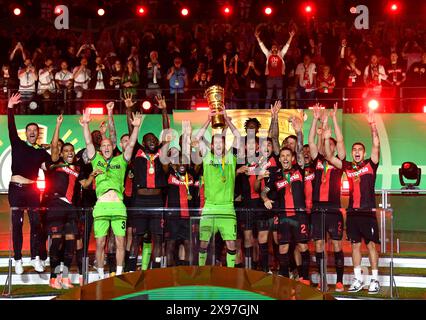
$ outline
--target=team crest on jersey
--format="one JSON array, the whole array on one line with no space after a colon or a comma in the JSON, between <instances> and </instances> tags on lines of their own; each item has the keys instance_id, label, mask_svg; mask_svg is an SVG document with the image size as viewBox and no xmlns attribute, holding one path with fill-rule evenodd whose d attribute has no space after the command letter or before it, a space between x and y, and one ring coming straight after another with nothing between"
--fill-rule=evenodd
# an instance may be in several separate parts
<instances>
[{"instance_id":1,"label":"team crest on jersey","mask_svg":"<svg viewBox=\"0 0 426 320\"><path fill-rule=\"evenodd\" d=\"M324 166L322 162L318 161L316 166L316 170L324 170ZM328 165L328 170L332 169L336 169L335 168L333 165L329 164Z\"/></svg>"}]
</instances>

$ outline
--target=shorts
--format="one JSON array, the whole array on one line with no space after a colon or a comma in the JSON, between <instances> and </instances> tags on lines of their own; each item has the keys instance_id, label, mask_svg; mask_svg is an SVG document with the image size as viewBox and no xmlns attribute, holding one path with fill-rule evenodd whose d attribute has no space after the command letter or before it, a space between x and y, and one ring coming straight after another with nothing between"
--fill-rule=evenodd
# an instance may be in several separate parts
<instances>
[{"instance_id":1,"label":"shorts","mask_svg":"<svg viewBox=\"0 0 426 320\"><path fill-rule=\"evenodd\" d=\"M129 211L129 227L132 227L134 229L134 233L138 235L142 235L148 233L159 235L162 235L164 231L164 226L163 209L164 203L161 195L155 196L145 196L137 195L133 200L132 207Z\"/></svg>"},{"instance_id":2,"label":"shorts","mask_svg":"<svg viewBox=\"0 0 426 320\"><path fill-rule=\"evenodd\" d=\"M77 217L77 209L73 205L66 202L58 198L53 198L52 200L48 201L47 206L48 210L46 212L46 223L49 235L67 235L71 234L76 235L78 234Z\"/></svg>"},{"instance_id":3,"label":"shorts","mask_svg":"<svg viewBox=\"0 0 426 320\"><path fill-rule=\"evenodd\" d=\"M364 242L367 244L371 241L377 244L381 243L380 242L380 238L378 225L377 218L374 212L370 210L358 211L351 211L348 209L346 221L347 235L348 240L352 243L360 243L364 238Z\"/></svg>"},{"instance_id":4,"label":"shorts","mask_svg":"<svg viewBox=\"0 0 426 320\"><path fill-rule=\"evenodd\" d=\"M171 217L170 219L166 217L165 230L165 236L166 240L188 240L190 239L191 227L191 220L187 218Z\"/></svg>"},{"instance_id":5,"label":"shorts","mask_svg":"<svg viewBox=\"0 0 426 320\"><path fill-rule=\"evenodd\" d=\"M216 205L206 204L203 209L200 224L200 241L209 241L213 235L214 235L218 232L220 232L222 239L226 241L231 240L236 240L237 236L237 223L235 211L233 204L227 205Z\"/></svg>"},{"instance_id":6,"label":"shorts","mask_svg":"<svg viewBox=\"0 0 426 320\"><path fill-rule=\"evenodd\" d=\"M127 214L125 205L121 202L97 202L93 210L94 224L94 230L95 238L98 238L106 236L110 227L111 227L115 236L120 236L124 237L126 234L126 228Z\"/></svg>"},{"instance_id":7,"label":"shorts","mask_svg":"<svg viewBox=\"0 0 426 320\"><path fill-rule=\"evenodd\" d=\"M309 220L308 215L304 212L298 212L293 216L287 217L284 215L279 216L279 232L278 237L280 245L287 244L294 240L297 243L307 243L309 240Z\"/></svg>"},{"instance_id":8,"label":"shorts","mask_svg":"<svg viewBox=\"0 0 426 320\"><path fill-rule=\"evenodd\" d=\"M323 217L320 209L313 209L311 216L311 236L314 241L318 240L322 240L327 238L327 232L332 240L342 240L343 236L343 230L344 226L343 215L339 209L330 209L322 211L323 213Z\"/></svg>"},{"instance_id":9,"label":"shorts","mask_svg":"<svg viewBox=\"0 0 426 320\"><path fill-rule=\"evenodd\" d=\"M260 208L261 203L257 200L250 200L246 202L237 211L237 219L238 233L243 232L249 230L253 230L256 223L257 218L260 214L261 206Z\"/></svg>"}]
</instances>

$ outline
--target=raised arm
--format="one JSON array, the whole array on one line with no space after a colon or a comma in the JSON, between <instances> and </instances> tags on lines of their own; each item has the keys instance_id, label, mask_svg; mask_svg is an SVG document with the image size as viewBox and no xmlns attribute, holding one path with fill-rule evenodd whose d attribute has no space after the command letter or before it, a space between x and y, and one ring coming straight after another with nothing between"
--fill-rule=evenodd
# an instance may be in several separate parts
<instances>
[{"instance_id":1,"label":"raised arm","mask_svg":"<svg viewBox=\"0 0 426 320\"><path fill-rule=\"evenodd\" d=\"M138 112L132 114L132 122L133 130L131 134L129 142L124 152L124 156L125 160L129 162L131 160L132 154L138 138L139 130L142 120L142 114Z\"/></svg>"},{"instance_id":2,"label":"raised arm","mask_svg":"<svg viewBox=\"0 0 426 320\"><path fill-rule=\"evenodd\" d=\"M160 95L156 95L156 100L158 104L158 108L161 110L162 114L162 122L163 130L168 129L170 129L170 120L167 111L167 107L165 97Z\"/></svg>"},{"instance_id":3,"label":"raised arm","mask_svg":"<svg viewBox=\"0 0 426 320\"><path fill-rule=\"evenodd\" d=\"M233 147L237 149L238 150L240 150L241 139L241 135L239 131L232 122L232 120L231 118L227 116L225 109L224 111L225 123L228 128L230 129L234 136Z\"/></svg>"},{"instance_id":4,"label":"raised arm","mask_svg":"<svg viewBox=\"0 0 426 320\"><path fill-rule=\"evenodd\" d=\"M59 138L60 128L63 121L63 116L61 113L57 118L56 125L53 137L51 143L51 158L53 162L55 162L59 160L60 153L59 146Z\"/></svg>"},{"instance_id":5,"label":"raised arm","mask_svg":"<svg viewBox=\"0 0 426 320\"><path fill-rule=\"evenodd\" d=\"M303 120L298 117L294 116L289 119L296 133L297 137L296 153L297 161L298 165L303 168L304 166L303 145L303 134L302 130L303 124Z\"/></svg>"},{"instance_id":6,"label":"raised arm","mask_svg":"<svg viewBox=\"0 0 426 320\"><path fill-rule=\"evenodd\" d=\"M88 159L91 160L93 159L96 153L96 150L94 145L92 139L89 126L90 120L91 122L89 109L85 109L82 116L79 121L81 126L83 127L83 132L86 145L87 155Z\"/></svg>"},{"instance_id":7,"label":"raised arm","mask_svg":"<svg viewBox=\"0 0 426 320\"><path fill-rule=\"evenodd\" d=\"M380 142L378 132L376 127L375 118L373 110L370 109L368 119L370 125L372 137L372 142L371 159L373 163L377 164L379 163L380 153Z\"/></svg>"},{"instance_id":8,"label":"raised arm","mask_svg":"<svg viewBox=\"0 0 426 320\"><path fill-rule=\"evenodd\" d=\"M323 132L325 141L324 145L325 149L326 159L329 162L334 166L339 169L342 169L343 163L342 165L342 161L333 154L332 154L330 146L331 129L326 123L323 128Z\"/></svg>"},{"instance_id":9,"label":"raised arm","mask_svg":"<svg viewBox=\"0 0 426 320\"><path fill-rule=\"evenodd\" d=\"M284 57L288 50L290 46L292 40L295 34L294 30L293 32L292 30L289 34L290 36L286 44L282 49L280 53L282 58L284 58Z\"/></svg>"},{"instance_id":10,"label":"raised arm","mask_svg":"<svg viewBox=\"0 0 426 320\"><path fill-rule=\"evenodd\" d=\"M277 100L274 105L271 105L271 121L268 133L268 136L272 139L273 151L275 155L279 154L280 147L279 142L279 127L278 116L281 106L281 101Z\"/></svg>"},{"instance_id":11,"label":"raised arm","mask_svg":"<svg viewBox=\"0 0 426 320\"><path fill-rule=\"evenodd\" d=\"M124 100L123 98L126 108L126 119L128 127L128 131L129 133L133 131L132 120L132 110L135 103L136 102L132 101L133 95L129 92L125 92L124 95Z\"/></svg>"},{"instance_id":12,"label":"raised arm","mask_svg":"<svg viewBox=\"0 0 426 320\"><path fill-rule=\"evenodd\" d=\"M313 108L313 119L310 130L308 138L309 150L310 148L310 154L312 159L316 159L318 155L318 148L315 142L315 137L317 133L317 125L319 120L321 116L321 111L318 102Z\"/></svg>"},{"instance_id":13,"label":"raised arm","mask_svg":"<svg viewBox=\"0 0 426 320\"><path fill-rule=\"evenodd\" d=\"M336 102L332 111L330 111L330 115L332 118L333 123L334 127L335 136L336 136L337 145L336 145L338 157L339 159L344 160L346 157L346 151L344 143L344 138L337 120L337 117L338 103Z\"/></svg>"},{"instance_id":14,"label":"raised arm","mask_svg":"<svg viewBox=\"0 0 426 320\"><path fill-rule=\"evenodd\" d=\"M262 41L261 42L260 36L260 32L256 31L255 33L255 37L256 37L258 43L261 50L267 58L268 54L269 56L269 52L268 50Z\"/></svg>"},{"instance_id":15,"label":"raised arm","mask_svg":"<svg viewBox=\"0 0 426 320\"><path fill-rule=\"evenodd\" d=\"M117 140L116 129L113 116L114 102L110 102L106 105L108 112L108 125L109 137L111 140L113 144L113 149L115 149L117 145Z\"/></svg>"},{"instance_id":16,"label":"raised arm","mask_svg":"<svg viewBox=\"0 0 426 320\"><path fill-rule=\"evenodd\" d=\"M21 97L20 93L14 93L10 98L8 102L8 124L9 138L12 146L18 142L20 141L20 139L18 135L15 121L14 110L13 111L14 106L20 103L20 99Z\"/></svg>"},{"instance_id":17,"label":"raised arm","mask_svg":"<svg viewBox=\"0 0 426 320\"><path fill-rule=\"evenodd\" d=\"M223 60L222 58L223 62L223 71L225 75L227 72L227 67L226 62L227 58L226 54L223 54Z\"/></svg>"}]
</instances>

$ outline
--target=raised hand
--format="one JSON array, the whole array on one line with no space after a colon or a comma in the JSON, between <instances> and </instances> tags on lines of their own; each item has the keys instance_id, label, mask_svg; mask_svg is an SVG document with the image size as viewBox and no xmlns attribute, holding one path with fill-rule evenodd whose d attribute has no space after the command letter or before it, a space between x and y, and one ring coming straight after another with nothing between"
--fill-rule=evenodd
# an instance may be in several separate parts
<instances>
[{"instance_id":1,"label":"raised hand","mask_svg":"<svg viewBox=\"0 0 426 320\"><path fill-rule=\"evenodd\" d=\"M132 93L128 92L125 92L124 95L124 101L126 108L130 108L136 103L132 101L133 96Z\"/></svg>"},{"instance_id":2,"label":"raised hand","mask_svg":"<svg viewBox=\"0 0 426 320\"><path fill-rule=\"evenodd\" d=\"M8 104L8 108L13 108L14 106L15 105L20 103L21 101L21 97L20 93L16 93L12 95L9 100Z\"/></svg>"},{"instance_id":3,"label":"raised hand","mask_svg":"<svg viewBox=\"0 0 426 320\"><path fill-rule=\"evenodd\" d=\"M329 116L333 118L335 118L337 114L338 107L338 103L336 102L335 102L332 110L329 111Z\"/></svg>"},{"instance_id":4,"label":"raised hand","mask_svg":"<svg viewBox=\"0 0 426 320\"><path fill-rule=\"evenodd\" d=\"M165 109L166 109L167 105L166 107L166 102L165 97L160 94L155 97L155 98L158 104L158 108L162 110Z\"/></svg>"},{"instance_id":5,"label":"raised hand","mask_svg":"<svg viewBox=\"0 0 426 320\"><path fill-rule=\"evenodd\" d=\"M132 126L135 127L140 127L142 122L142 114L139 112L135 112L137 113L132 113Z\"/></svg>"},{"instance_id":6,"label":"raised hand","mask_svg":"<svg viewBox=\"0 0 426 320\"><path fill-rule=\"evenodd\" d=\"M278 114L280 110L282 105L281 106L281 102L282 101L278 100L276 101L275 102L273 106L271 103L271 114L274 115L278 115Z\"/></svg>"},{"instance_id":7,"label":"raised hand","mask_svg":"<svg viewBox=\"0 0 426 320\"><path fill-rule=\"evenodd\" d=\"M373 110L369 108L368 116L368 120L369 124L374 124L375 122L375 115Z\"/></svg>"},{"instance_id":8,"label":"raised hand","mask_svg":"<svg viewBox=\"0 0 426 320\"><path fill-rule=\"evenodd\" d=\"M300 132L302 129L302 122L300 118L293 116L294 117L290 117L289 121L290 121L293 128L294 128L295 132Z\"/></svg>"},{"instance_id":9,"label":"raised hand","mask_svg":"<svg viewBox=\"0 0 426 320\"><path fill-rule=\"evenodd\" d=\"M90 123L91 120L90 115L90 109L86 109L88 108L84 109L83 114L81 118L79 120L80 125L82 125Z\"/></svg>"},{"instance_id":10,"label":"raised hand","mask_svg":"<svg viewBox=\"0 0 426 320\"><path fill-rule=\"evenodd\" d=\"M61 125L63 121L63 116L61 113L57 118L57 123L56 121L57 125Z\"/></svg>"},{"instance_id":11,"label":"raised hand","mask_svg":"<svg viewBox=\"0 0 426 320\"><path fill-rule=\"evenodd\" d=\"M106 105L106 107L108 111L108 113L112 113L113 111L114 106L114 102L108 102Z\"/></svg>"},{"instance_id":12,"label":"raised hand","mask_svg":"<svg viewBox=\"0 0 426 320\"><path fill-rule=\"evenodd\" d=\"M226 61L227 59L226 53L225 55L224 53L222 59L223 57L223 61Z\"/></svg>"},{"instance_id":13,"label":"raised hand","mask_svg":"<svg viewBox=\"0 0 426 320\"><path fill-rule=\"evenodd\" d=\"M314 119L319 120L321 118L322 114L321 107L320 109L320 105L321 104L317 103L313 106L313 113Z\"/></svg>"},{"instance_id":14,"label":"raised hand","mask_svg":"<svg viewBox=\"0 0 426 320\"><path fill-rule=\"evenodd\" d=\"M331 128L327 125L326 124L323 128L323 135L325 139L329 139L331 136Z\"/></svg>"},{"instance_id":15,"label":"raised hand","mask_svg":"<svg viewBox=\"0 0 426 320\"><path fill-rule=\"evenodd\" d=\"M289 34L291 38L294 37L295 33L295 31L293 30L289 32Z\"/></svg>"}]
</instances>

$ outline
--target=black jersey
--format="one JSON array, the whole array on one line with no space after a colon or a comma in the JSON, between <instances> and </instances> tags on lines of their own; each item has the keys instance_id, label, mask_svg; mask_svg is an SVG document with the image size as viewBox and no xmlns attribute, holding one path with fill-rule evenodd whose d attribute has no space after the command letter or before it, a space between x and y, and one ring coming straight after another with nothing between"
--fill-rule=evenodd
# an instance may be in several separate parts
<instances>
[{"instance_id":1,"label":"black jersey","mask_svg":"<svg viewBox=\"0 0 426 320\"><path fill-rule=\"evenodd\" d=\"M378 168L378 164L375 164L370 158L358 165L354 163L346 161L342 161L343 168L347 176L349 183L349 209L354 208L371 209L376 207L375 196L375 189L376 173Z\"/></svg>"},{"instance_id":2,"label":"black jersey","mask_svg":"<svg viewBox=\"0 0 426 320\"><path fill-rule=\"evenodd\" d=\"M144 149L140 148L136 153L133 163L133 171L134 175L133 182L133 187L137 189L142 188L154 189L166 187L167 185L166 176L163 170L162 164L160 160L161 150L159 150L153 154L146 153Z\"/></svg>"},{"instance_id":3,"label":"black jersey","mask_svg":"<svg viewBox=\"0 0 426 320\"><path fill-rule=\"evenodd\" d=\"M173 168L170 168L168 174L167 202L167 207L169 208L176 209L176 211L172 210L172 214L176 216L178 212L181 218L188 218L197 215L197 213L190 209L195 208L195 198L197 190L193 176L189 172L181 176L179 173L175 172Z\"/></svg>"},{"instance_id":4,"label":"black jersey","mask_svg":"<svg viewBox=\"0 0 426 320\"><path fill-rule=\"evenodd\" d=\"M48 190L49 198L66 198L69 203L75 203L76 190L78 190L76 182L78 181L79 171L78 167L74 165L65 163L65 162L61 160L55 163L48 163L49 179L48 184L50 184Z\"/></svg>"}]
</instances>

